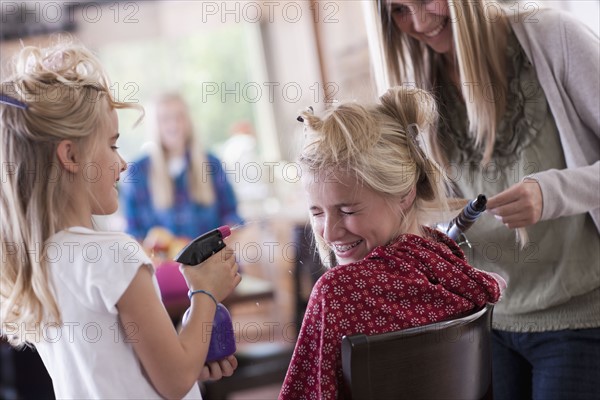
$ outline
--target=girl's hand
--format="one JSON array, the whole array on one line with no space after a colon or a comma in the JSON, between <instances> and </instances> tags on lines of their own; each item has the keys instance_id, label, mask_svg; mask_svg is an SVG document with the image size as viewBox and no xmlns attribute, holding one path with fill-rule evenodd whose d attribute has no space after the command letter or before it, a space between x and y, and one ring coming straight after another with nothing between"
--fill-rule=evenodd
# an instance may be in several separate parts
<instances>
[{"instance_id":1,"label":"girl's hand","mask_svg":"<svg viewBox=\"0 0 600 400\"><path fill-rule=\"evenodd\" d=\"M190 290L205 290L209 292L220 302L226 298L241 281L241 277L238 272L238 265L235 258L234 253L229 247L226 247L219 252L215 254L202 263L194 266L181 265L180 269L185 278Z\"/></svg>"},{"instance_id":2,"label":"girl's hand","mask_svg":"<svg viewBox=\"0 0 600 400\"><path fill-rule=\"evenodd\" d=\"M510 229L526 227L536 223L540 220L542 213L543 201L541 189L538 182L532 179L526 179L521 182L514 185L504 191L489 199L487 203L487 210L491 213Z\"/></svg>"},{"instance_id":3,"label":"girl's hand","mask_svg":"<svg viewBox=\"0 0 600 400\"><path fill-rule=\"evenodd\" d=\"M210 380L214 381L219 380L223 377L227 377L232 375L238 365L237 359L232 355L225 359L205 364L199 378L199 380L203 381Z\"/></svg>"}]
</instances>

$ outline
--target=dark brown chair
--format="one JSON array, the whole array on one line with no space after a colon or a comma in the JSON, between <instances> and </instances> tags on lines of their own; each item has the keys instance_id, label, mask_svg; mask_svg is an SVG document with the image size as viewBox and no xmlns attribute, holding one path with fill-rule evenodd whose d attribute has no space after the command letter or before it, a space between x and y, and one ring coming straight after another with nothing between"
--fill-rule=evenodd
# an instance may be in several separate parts
<instances>
[{"instance_id":1,"label":"dark brown chair","mask_svg":"<svg viewBox=\"0 0 600 400\"><path fill-rule=\"evenodd\" d=\"M346 393L352 400L403 399L452 399L471 400L492 398L491 369L491 323L493 306L489 305L476 313L457 319L405 330L369 336L362 334L345 336L342 341L342 361L344 382Z\"/></svg>"}]
</instances>

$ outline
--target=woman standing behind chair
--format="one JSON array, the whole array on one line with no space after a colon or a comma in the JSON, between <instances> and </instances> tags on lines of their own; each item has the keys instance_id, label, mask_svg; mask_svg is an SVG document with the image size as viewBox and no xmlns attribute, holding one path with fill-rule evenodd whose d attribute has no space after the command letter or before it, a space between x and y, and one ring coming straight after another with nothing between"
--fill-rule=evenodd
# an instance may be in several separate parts
<instances>
[{"instance_id":1,"label":"woman standing behind chair","mask_svg":"<svg viewBox=\"0 0 600 400\"><path fill-rule=\"evenodd\" d=\"M160 96L156 104L157 140L149 155L130 165L130 172L124 179L121 193L121 197L127 222L127 232L139 239L144 239L151 228L157 226L164 227L177 236L192 238L224 224L234 225L243 222L237 212L237 201L219 160L204 150L195 136L188 108L184 100L180 95L170 93Z\"/></svg>"},{"instance_id":2,"label":"woman standing behind chair","mask_svg":"<svg viewBox=\"0 0 600 400\"><path fill-rule=\"evenodd\" d=\"M503 300L494 310L494 399L555 398L600 398L600 388L593 377L600 373L600 270L599 261L600 191L599 38L570 16L551 9L515 12L516 1L505 11L495 2L483 0L456 1L452 0L413 1L405 0L375 0L381 23L387 67L392 84L407 84L432 90L436 95L441 116L440 130L429 139L437 160L452 174L454 187L461 196L469 198L479 193L497 194L489 199L487 208L496 218L483 218L472 228L471 237L477 240L471 261L481 268L501 274L509 283ZM503 224L511 228L527 227L530 242L522 253L515 247L514 238L504 229Z\"/></svg>"},{"instance_id":3,"label":"woman standing behind chair","mask_svg":"<svg viewBox=\"0 0 600 400\"><path fill-rule=\"evenodd\" d=\"M423 223L447 208L441 172L419 146L419 131L429 131L437 116L433 98L423 91L394 88L381 97L381 104L364 106L354 103L341 104L321 118L307 112L303 114L307 133L306 144L300 158L302 178L308 197L311 223L322 260L331 267L317 282L312 291L292 360L279 399L333 399L343 398L341 356L341 340L343 336L358 333L369 335L429 324L467 314L499 299L501 287L493 277L470 266L456 243L440 232L426 227Z\"/></svg>"}]
</instances>

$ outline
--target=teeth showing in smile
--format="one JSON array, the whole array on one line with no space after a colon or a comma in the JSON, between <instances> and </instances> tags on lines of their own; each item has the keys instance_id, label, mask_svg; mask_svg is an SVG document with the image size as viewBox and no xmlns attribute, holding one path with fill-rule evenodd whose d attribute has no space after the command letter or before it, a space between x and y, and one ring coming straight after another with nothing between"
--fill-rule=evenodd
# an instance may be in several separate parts
<instances>
[{"instance_id":1,"label":"teeth showing in smile","mask_svg":"<svg viewBox=\"0 0 600 400\"><path fill-rule=\"evenodd\" d=\"M446 20L435 29L432 31L424 33L425 36L428 37L433 37L439 34L444 28L446 24L447 20Z\"/></svg>"},{"instance_id":2,"label":"teeth showing in smile","mask_svg":"<svg viewBox=\"0 0 600 400\"><path fill-rule=\"evenodd\" d=\"M360 244L362 240L360 240L356 242L351 244L345 245L333 245L334 248L337 253L342 253L347 251L355 247L359 244Z\"/></svg>"}]
</instances>

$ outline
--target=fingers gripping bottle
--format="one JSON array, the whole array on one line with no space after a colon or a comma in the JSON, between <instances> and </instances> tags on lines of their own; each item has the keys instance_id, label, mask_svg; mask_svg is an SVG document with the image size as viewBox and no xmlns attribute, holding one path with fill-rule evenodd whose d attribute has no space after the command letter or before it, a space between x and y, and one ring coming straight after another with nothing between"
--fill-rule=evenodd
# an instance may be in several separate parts
<instances>
[{"instance_id":1,"label":"fingers gripping bottle","mask_svg":"<svg viewBox=\"0 0 600 400\"><path fill-rule=\"evenodd\" d=\"M191 242L175 257L175 261L187 265L196 265L202 263L211 256L224 248L225 244L223 240L231 234L231 229L227 226L222 226L198 237ZM208 362L223 359L232 354L236 351L234 332L230 314L226 308L220 303L218 303L213 323L209 348L206 360ZM184 314L182 320L182 324L185 325L189 316L190 310L189 307Z\"/></svg>"}]
</instances>

